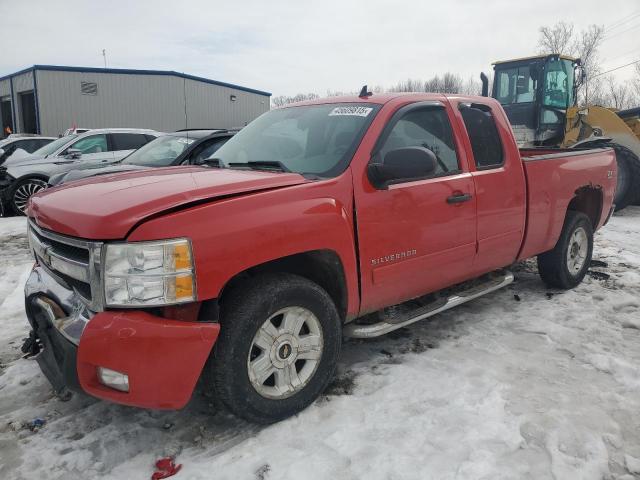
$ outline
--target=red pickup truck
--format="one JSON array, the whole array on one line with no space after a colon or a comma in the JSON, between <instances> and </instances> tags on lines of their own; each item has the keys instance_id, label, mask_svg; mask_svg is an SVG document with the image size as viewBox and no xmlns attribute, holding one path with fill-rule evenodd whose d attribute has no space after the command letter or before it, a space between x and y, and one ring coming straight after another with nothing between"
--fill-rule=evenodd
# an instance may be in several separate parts
<instances>
[{"instance_id":1,"label":"red pickup truck","mask_svg":"<svg viewBox=\"0 0 640 480\"><path fill-rule=\"evenodd\" d=\"M580 283L590 265L594 232L609 220L616 181L616 164L613 150L518 150L501 104L490 98L429 94L363 95L359 97L325 99L270 111L252 122L218 151L208 165L125 173L74 182L36 194L29 206L29 240L37 261L25 288L27 315L33 330L22 349L34 357L60 396L76 389L113 402L155 409L179 409L188 402L198 381L216 393L233 413L255 422L273 422L302 410L321 394L333 375L343 336L362 337L378 336L507 285L514 276L503 268L535 255L543 281L556 288L571 288Z\"/></svg>"}]
</instances>

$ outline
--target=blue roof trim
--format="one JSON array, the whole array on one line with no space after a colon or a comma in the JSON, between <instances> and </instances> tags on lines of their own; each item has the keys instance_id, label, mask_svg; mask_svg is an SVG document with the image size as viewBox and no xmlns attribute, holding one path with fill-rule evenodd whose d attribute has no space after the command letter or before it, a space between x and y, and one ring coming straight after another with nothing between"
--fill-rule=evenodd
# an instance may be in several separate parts
<instances>
[{"instance_id":1,"label":"blue roof trim","mask_svg":"<svg viewBox=\"0 0 640 480\"><path fill-rule=\"evenodd\" d=\"M5 76L0 77L0 81L25 73L36 70L74 72L85 73L106 73L117 74L148 75L173 76L234 89L270 97L271 93L233 84L191 75L174 71L151 70L131 69L123 69L88 67L59 66L53 65L36 65Z\"/></svg>"}]
</instances>

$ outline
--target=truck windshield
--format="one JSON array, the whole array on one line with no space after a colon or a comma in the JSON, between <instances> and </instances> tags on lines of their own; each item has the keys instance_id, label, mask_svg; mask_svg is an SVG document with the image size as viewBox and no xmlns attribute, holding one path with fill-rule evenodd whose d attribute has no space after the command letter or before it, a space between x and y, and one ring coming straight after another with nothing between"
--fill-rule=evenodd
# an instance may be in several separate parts
<instances>
[{"instance_id":1,"label":"truck windshield","mask_svg":"<svg viewBox=\"0 0 640 480\"><path fill-rule=\"evenodd\" d=\"M53 153L61 147L71 142L78 135L72 134L57 139L35 151L31 154L35 156L43 157L47 156Z\"/></svg>"},{"instance_id":2,"label":"truck windshield","mask_svg":"<svg viewBox=\"0 0 640 480\"><path fill-rule=\"evenodd\" d=\"M126 164L157 167L168 166L191 144L196 140L185 136L165 135L155 139L128 155L121 163Z\"/></svg>"},{"instance_id":3,"label":"truck windshield","mask_svg":"<svg viewBox=\"0 0 640 480\"><path fill-rule=\"evenodd\" d=\"M244 128L216 152L214 157L219 160L221 166L231 168L263 168L272 170L275 165L281 170L325 178L337 176L345 170L363 135L379 109L379 105L360 103L336 103L283 108L267 112Z\"/></svg>"}]
</instances>

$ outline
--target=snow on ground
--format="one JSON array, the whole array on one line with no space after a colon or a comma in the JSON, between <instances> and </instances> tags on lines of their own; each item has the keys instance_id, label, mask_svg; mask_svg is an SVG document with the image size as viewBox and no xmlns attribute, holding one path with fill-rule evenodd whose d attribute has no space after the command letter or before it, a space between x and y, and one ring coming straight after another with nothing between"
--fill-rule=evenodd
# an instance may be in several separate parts
<instances>
[{"instance_id":1,"label":"snow on ground","mask_svg":"<svg viewBox=\"0 0 640 480\"><path fill-rule=\"evenodd\" d=\"M640 208L628 208L597 235L592 271L583 284L571 292L548 291L538 279L533 261L516 266L517 282L506 289L374 341L345 341L337 378L325 396L298 416L265 428L247 424L222 411L201 393L181 412L155 412L108 404L78 395L66 404L55 398L35 362L20 359L20 339L28 333L22 306L22 285L30 265L23 219L0 219L0 427L0 478L150 478L154 460L169 453L184 465L176 479L384 479L627 479L640 478L640 219ZM46 426L34 433L24 426L36 417L45 418Z\"/></svg>"}]
</instances>

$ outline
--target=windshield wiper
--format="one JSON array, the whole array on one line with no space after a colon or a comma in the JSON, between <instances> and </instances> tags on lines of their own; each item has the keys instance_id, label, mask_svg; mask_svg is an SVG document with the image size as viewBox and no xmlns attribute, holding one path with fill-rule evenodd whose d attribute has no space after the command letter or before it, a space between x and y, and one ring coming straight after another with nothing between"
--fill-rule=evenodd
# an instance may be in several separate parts
<instances>
[{"instance_id":1,"label":"windshield wiper","mask_svg":"<svg viewBox=\"0 0 640 480\"><path fill-rule=\"evenodd\" d=\"M278 161L264 161L235 162L233 162L228 164L229 167L247 167L251 169L260 170L278 170L282 172L292 172L282 162Z\"/></svg>"}]
</instances>

